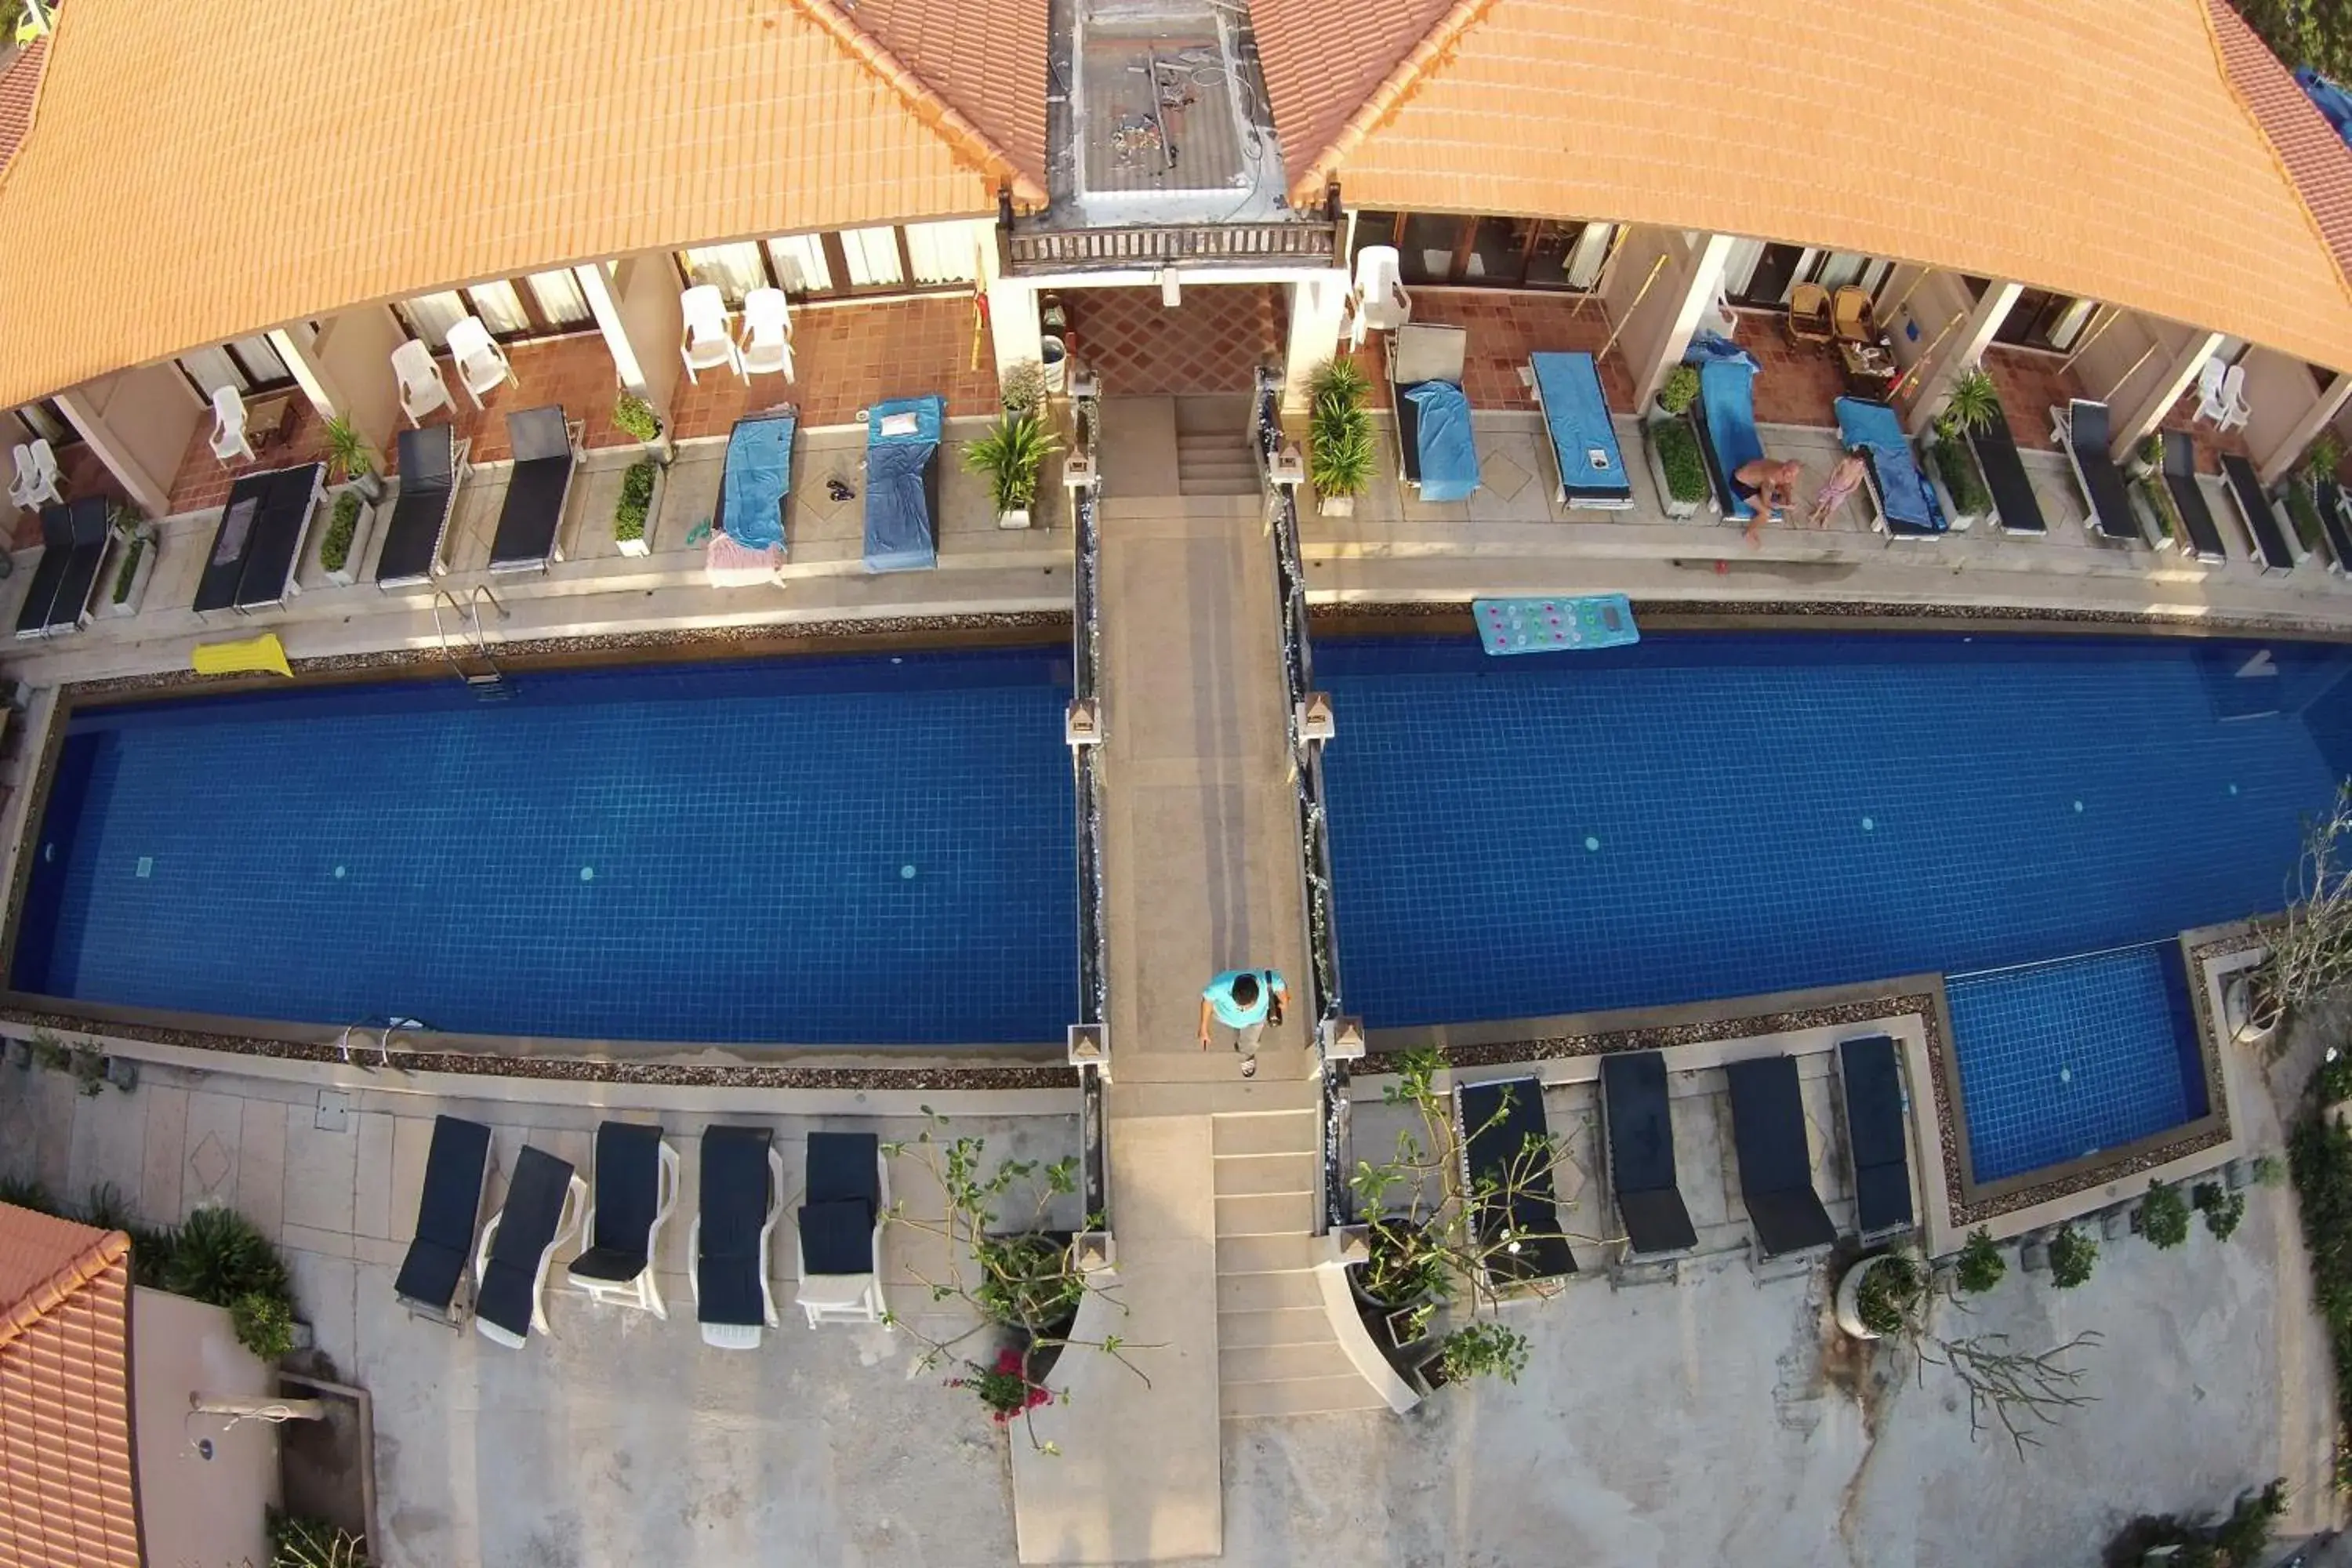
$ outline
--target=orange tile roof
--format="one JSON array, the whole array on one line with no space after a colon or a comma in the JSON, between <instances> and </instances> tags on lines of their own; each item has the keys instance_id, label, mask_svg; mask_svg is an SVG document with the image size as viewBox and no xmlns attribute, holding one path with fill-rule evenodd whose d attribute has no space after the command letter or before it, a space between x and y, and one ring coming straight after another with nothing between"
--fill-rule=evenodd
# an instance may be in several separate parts
<instances>
[{"instance_id":1,"label":"orange tile roof","mask_svg":"<svg viewBox=\"0 0 2352 1568\"><path fill-rule=\"evenodd\" d=\"M0 1205L0 1568L138 1568L141 1557L129 1405L129 1240L121 1232L107 1232Z\"/></svg>"},{"instance_id":2,"label":"orange tile roof","mask_svg":"<svg viewBox=\"0 0 2352 1568\"><path fill-rule=\"evenodd\" d=\"M37 121L0 184L0 407L108 372L354 304L638 250L807 229L990 214L1008 166L982 133L849 26L825 26L826 0L684 0L603 7L560 0L341 0L333 5L255 5L247 0L184 0L163 27L144 0L74 0L51 39Z\"/></svg>"},{"instance_id":3,"label":"orange tile roof","mask_svg":"<svg viewBox=\"0 0 2352 1568\"><path fill-rule=\"evenodd\" d=\"M1250 19L1260 43L1262 68L1287 174L1296 181L1331 146L1349 119L1448 11L1454 0L1251 0Z\"/></svg>"},{"instance_id":4,"label":"orange tile roof","mask_svg":"<svg viewBox=\"0 0 2352 1568\"><path fill-rule=\"evenodd\" d=\"M982 132L1023 175L1042 190L1046 179L1048 0L856 0L844 5L849 16Z\"/></svg>"},{"instance_id":5,"label":"orange tile roof","mask_svg":"<svg viewBox=\"0 0 2352 1568\"><path fill-rule=\"evenodd\" d=\"M2200 0L1884 0L1864 8L1839 0L1496 0L1479 16L1462 0L1458 37L1425 39L1294 183L1294 199L1312 199L1334 169L1351 205L1611 218L1832 247L2006 278L2227 331L2339 370L2352 369L2352 296L2260 131L2229 88ZM1259 29L1269 79L1302 68L1322 38L1277 27Z\"/></svg>"},{"instance_id":6,"label":"orange tile roof","mask_svg":"<svg viewBox=\"0 0 2352 1568\"><path fill-rule=\"evenodd\" d=\"M2341 268L2352 277L2352 152L2270 50L2224 0L2207 0L2207 7L2228 79L2273 148Z\"/></svg>"},{"instance_id":7,"label":"orange tile roof","mask_svg":"<svg viewBox=\"0 0 2352 1568\"><path fill-rule=\"evenodd\" d=\"M40 37L26 45L0 76L0 169L12 159L30 127L47 52L47 38Z\"/></svg>"}]
</instances>

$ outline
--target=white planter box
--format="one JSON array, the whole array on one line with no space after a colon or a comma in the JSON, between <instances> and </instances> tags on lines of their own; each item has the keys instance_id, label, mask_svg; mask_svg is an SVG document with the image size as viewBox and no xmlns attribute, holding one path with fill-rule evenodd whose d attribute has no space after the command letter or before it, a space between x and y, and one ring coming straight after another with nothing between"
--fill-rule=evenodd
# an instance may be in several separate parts
<instances>
[{"instance_id":1,"label":"white planter box","mask_svg":"<svg viewBox=\"0 0 2352 1568\"><path fill-rule=\"evenodd\" d=\"M349 491L359 500L360 510L344 564L340 570L328 570L321 558L320 568L328 583L349 587L359 581L379 508L372 504L353 487L347 484L329 490L317 526L320 551L323 550L328 532L331 530L333 512L341 495Z\"/></svg>"},{"instance_id":2,"label":"white planter box","mask_svg":"<svg viewBox=\"0 0 2352 1568\"><path fill-rule=\"evenodd\" d=\"M667 469L657 464L654 471L654 480L647 504L644 531L636 540L615 539L616 547L621 556L644 557L650 555L659 521L661 505L664 496Z\"/></svg>"},{"instance_id":3,"label":"white planter box","mask_svg":"<svg viewBox=\"0 0 2352 1568\"><path fill-rule=\"evenodd\" d=\"M1646 462L1661 508L1667 519L1685 521L1695 517L1705 503L1704 500L1685 501L1672 497L1664 466L1654 440L1654 432L1659 425L1675 421L1678 416L1662 415L1643 424L1642 443Z\"/></svg>"},{"instance_id":4,"label":"white planter box","mask_svg":"<svg viewBox=\"0 0 2352 1568\"><path fill-rule=\"evenodd\" d=\"M99 604L99 615L113 617L128 617L137 614L142 603L147 585L152 576L160 549L160 540L150 536L145 542L127 595L119 602L114 598L113 592L124 551L130 547L118 541L102 569Z\"/></svg>"},{"instance_id":5,"label":"white planter box","mask_svg":"<svg viewBox=\"0 0 2352 1568\"><path fill-rule=\"evenodd\" d=\"M1964 531L1990 519L1987 511L1962 512L1947 484L1933 454L1938 442L1931 438L1920 444L1919 459L1939 507L1944 513L1952 531ZM1969 453L1969 460L1973 463L1973 454Z\"/></svg>"},{"instance_id":6,"label":"white planter box","mask_svg":"<svg viewBox=\"0 0 2352 1568\"><path fill-rule=\"evenodd\" d=\"M1354 515L1356 498L1350 495L1318 495L1318 515L1327 518L1349 518Z\"/></svg>"},{"instance_id":7,"label":"white planter box","mask_svg":"<svg viewBox=\"0 0 2352 1568\"><path fill-rule=\"evenodd\" d=\"M1003 530L1024 530L1032 527L1032 513L1030 509L1024 508L1003 511L998 514L998 526Z\"/></svg>"}]
</instances>

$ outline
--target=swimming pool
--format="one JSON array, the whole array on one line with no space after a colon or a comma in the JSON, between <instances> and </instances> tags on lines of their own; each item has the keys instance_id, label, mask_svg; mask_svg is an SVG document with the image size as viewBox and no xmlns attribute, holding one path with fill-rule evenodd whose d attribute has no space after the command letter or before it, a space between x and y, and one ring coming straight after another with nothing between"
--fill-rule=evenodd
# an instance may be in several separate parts
<instances>
[{"instance_id":1,"label":"swimming pool","mask_svg":"<svg viewBox=\"0 0 2352 1568\"><path fill-rule=\"evenodd\" d=\"M1325 756L1342 965L1349 1007L1382 1027L1662 1005L1901 976L1993 969L2170 938L2183 929L2278 908L2305 816L2326 805L2352 758L2345 649L2131 638L1667 633L1611 651L1492 660L1470 638L1322 639L1317 648L1317 683L1333 693L1340 733ZM2140 1064L2158 1076L2177 1070L2170 1039L2145 1038ZM2064 1133L2114 1143L2135 1118L2121 1114ZM1963 1078L1997 1082L1970 1067L1971 1034L1955 1020Z\"/></svg>"},{"instance_id":2,"label":"swimming pool","mask_svg":"<svg viewBox=\"0 0 2352 1568\"><path fill-rule=\"evenodd\" d=\"M403 1013L445 1031L521 1036L839 1045L1029 1043L1058 1039L1076 1006L1073 804L1060 724L1070 680L1063 652L992 649L519 675L509 701L485 701L452 680L186 700L79 713L62 747L19 927L12 979L16 989L94 1002L331 1025Z\"/></svg>"}]
</instances>

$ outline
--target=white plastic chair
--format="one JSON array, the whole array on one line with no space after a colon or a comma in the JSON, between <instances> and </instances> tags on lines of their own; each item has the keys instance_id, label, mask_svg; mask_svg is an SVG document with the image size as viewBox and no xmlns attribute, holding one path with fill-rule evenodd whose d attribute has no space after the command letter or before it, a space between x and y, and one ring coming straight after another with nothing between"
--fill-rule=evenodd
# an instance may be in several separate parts
<instances>
[{"instance_id":1,"label":"white plastic chair","mask_svg":"<svg viewBox=\"0 0 2352 1568\"><path fill-rule=\"evenodd\" d=\"M604 1279L580 1273L577 1259L567 1275L569 1281L598 1303L649 1311L656 1318L667 1321L667 1310L656 1278L660 1236L674 1208L682 1178L679 1155L665 1138L658 1142L656 1172L657 1194L656 1209L646 1238L646 1268L627 1280ZM604 1177L600 1169L580 1231L592 1248L595 1246L597 1205Z\"/></svg>"},{"instance_id":2,"label":"white plastic chair","mask_svg":"<svg viewBox=\"0 0 2352 1568\"><path fill-rule=\"evenodd\" d=\"M2219 429L2225 431L2244 426L2250 418L2251 409L2244 394L2246 372L2242 363L2229 365L2221 384L2221 412L2216 421Z\"/></svg>"},{"instance_id":3,"label":"white plastic chair","mask_svg":"<svg viewBox=\"0 0 2352 1568\"><path fill-rule=\"evenodd\" d=\"M688 288L681 292L680 302L684 335L680 352L690 380L698 384L698 370L725 366L744 374L739 350L729 330L724 298L717 286L706 284Z\"/></svg>"},{"instance_id":4,"label":"white plastic chair","mask_svg":"<svg viewBox=\"0 0 2352 1568\"><path fill-rule=\"evenodd\" d=\"M412 426L420 426L424 416L436 409L452 405L449 391L428 346L421 341L410 340L402 342L392 353L391 361L397 383L403 409Z\"/></svg>"},{"instance_id":5,"label":"white plastic chair","mask_svg":"<svg viewBox=\"0 0 2352 1568\"><path fill-rule=\"evenodd\" d=\"M513 377L511 368L501 348L478 319L469 315L452 324L447 334L447 343L457 375L478 409L481 406L482 395Z\"/></svg>"},{"instance_id":6,"label":"white plastic chair","mask_svg":"<svg viewBox=\"0 0 2352 1568\"><path fill-rule=\"evenodd\" d=\"M212 401L215 421L209 439L212 453L226 467L237 458L252 461L255 456L247 435L247 413L243 398L234 387L224 385L213 391Z\"/></svg>"},{"instance_id":7,"label":"white plastic chair","mask_svg":"<svg viewBox=\"0 0 2352 1568\"><path fill-rule=\"evenodd\" d=\"M770 1276L772 1236L784 1210L786 1174L782 1152L772 1145L767 1152L771 1196L758 1240L758 1269L765 1327L778 1328L782 1325ZM698 1324L703 1342L711 1348L722 1350L758 1350L764 1331L759 1325L702 1322ZM690 1227L688 1245L688 1278L693 1299L698 1313L700 1303L701 1218L698 1212Z\"/></svg>"},{"instance_id":8,"label":"white plastic chair","mask_svg":"<svg viewBox=\"0 0 2352 1568\"><path fill-rule=\"evenodd\" d=\"M1411 318L1411 302L1402 282L1400 252L1394 246L1374 245L1361 247L1356 255L1355 285L1351 299L1351 345L1360 347L1368 332L1391 331L1407 323Z\"/></svg>"},{"instance_id":9,"label":"white plastic chair","mask_svg":"<svg viewBox=\"0 0 2352 1568\"><path fill-rule=\"evenodd\" d=\"M763 288L751 291L746 298L743 313L744 328L738 353L738 369L746 378L761 374L782 374L788 381L793 376L791 346L792 329L788 300L782 289Z\"/></svg>"},{"instance_id":10,"label":"white plastic chair","mask_svg":"<svg viewBox=\"0 0 2352 1568\"><path fill-rule=\"evenodd\" d=\"M2219 424L2226 415L2227 406L2223 393L2223 382L2230 367L2220 360L2208 358L2200 368L2197 384L2199 405L2197 416Z\"/></svg>"},{"instance_id":11,"label":"white plastic chair","mask_svg":"<svg viewBox=\"0 0 2352 1568\"><path fill-rule=\"evenodd\" d=\"M29 510L43 504L61 502L60 472L52 447L47 438L37 438L27 446L19 445L15 450L16 476L10 489L11 500L21 509Z\"/></svg>"},{"instance_id":12,"label":"white plastic chair","mask_svg":"<svg viewBox=\"0 0 2352 1568\"><path fill-rule=\"evenodd\" d=\"M879 1201L875 1209L866 1270L847 1274L821 1274L810 1270L805 1236L802 1247L802 1276L796 1298L813 1329L831 1323L877 1323L886 1321L888 1310L880 1278L883 1252L883 1240L891 1206L887 1152L877 1152L877 1187Z\"/></svg>"}]
</instances>

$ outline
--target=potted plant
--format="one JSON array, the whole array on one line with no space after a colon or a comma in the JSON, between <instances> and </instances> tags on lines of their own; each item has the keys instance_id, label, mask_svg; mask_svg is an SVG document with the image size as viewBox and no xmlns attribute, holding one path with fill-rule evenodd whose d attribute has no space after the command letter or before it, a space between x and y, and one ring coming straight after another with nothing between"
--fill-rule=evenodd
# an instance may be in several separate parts
<instances>
[{"instance_id":1,"label":"potted plant","mask_svg":"<svg viewBox=\"0 0 2352 1568\"><path fill-rule=\"evenodd\" d=\"M1841 1280L1835 1295L1834 1313L1841 1330L1855 1339L1873 1341L1910 1329L1924 1295L1926 1280L1918 1262L1904 1251L1890 1251L1865 1258L1850 1268Z\"/></svg>"},{"instance_id":2,"label":"potted plant","mask_svg":"<svg viewBox=\"0 0 2352 1568\"><path fill-rule=\"evenodd\" d=\"M658 414L649 402L635 393L625 389L616 395L612 418L616 428L638 440L655 463L667 466L674 455L674 446Z\"/></svg>"},{"instance_id":3,"label":"potted plant","mask_svg":"<svg viewBox=\"0 0 2352 1568\"><path fill-rule=\"evenodd\" d=\"M324 455L331 481L338 474L372 504L382 499L382 481L375 469L374 454L366 440L355 430L345 415L338 415L329 419L324 427Z\"/></svg>"},{"instance_id":4,"label":"potted plant","mask_svg":"<svg viewBox=\"0 0 2352 1568\"><path fill-rule=\"evenodd\" d=\"M1309 423L1309 478L1318 494L1319 515L1335 518L1352 515L1356 498L1368 487L1375 459L1375 446L1370 415L1365 404L1370 387L1367 379L1352 359L1339 356L1318 371L1310 384L1312 405Z\"/></svg>"},{"instance_id":5,"label":"potted plant","mask_svg":"<svg viewBox=\"0 0 2352 1568\"><path fill-rule=\"evenodd\" d=\"M1646 454L1665 516L1681 521L1695 516L1708 498L1709 481L1696 433L1687 418L1646 423L1643 428Z\"/></svg>"},{"instance_id":6,"label":"potted plant","mask_svg":"<svg viewBox=\"0 0 2352 1568\"><path fill-rule=\"evenodd\" d=\"M1006 414L1026 414L1041 409L1045 400L1047 386L1046 371L1038 360L1023 360L1005 370L1001 381L1001 404Z\"/></svg>"},{"instance_id":7,"label":"potted plant","mask_svg":"<svg viewBox=\"0 0 2352 1568\"><path fill-rule=\"evenodd\" d=\"M991 433L965 446L966 467L988 478L1000 528L1029 528L1044 464L1059 447L1040 412L1034 408L1021 413L1008 411Z\"/></svg>"},{"instance_id":8,"label":"potted plant","mask_svg":"<svg viewBox=\"0 0 2352 1568\"><path fill-rule=\"evenodd\" d=\"M110 525L117 544L104 580L108 586L100 605L100 615L126 617L137 614L155 565L160 544L152 527L127 505L117 505L110 510Z\"/></svg>"},{"instance_id":9,"label":"potted plant","mask_svg":"<svg viewBox=\"0 0 2352 1568\"><path fill-rule=\"evenodd\" d=\"M2135 479L2146 479L2160 471L2163 454L2163 439L2161 430L2151 432L2137 444L2126 465L2128 470Z\"/></svg>"},{"instance_id":10,"label":"potted plant","mask_svg":"<svg viewBox=\"0 0 2352 1568\"><path fill-rule=\"evenodd\" d=\"M318 550L319 565L330 582L341 585L350 586L357 581L375 509L365 504L356 485L337 490Z\"/></svg>"},{"instance_id":11,"label":"potted plant","mask_svg":"<svg viewBox=\"0 0 2352 1568\"><path fill-rule=\"evenodd\" d=\"M1362 1319L1374 1340L1402 1371L1409 1359L1399 1354L1426 1337L1450 1290L1443 1258L1409 1215L1391 1215L1368 1225L1368 1258L1360 1267L1349 1270L1349 1282Z\"/></svg>"},{"instance_id":12,"label":"potted plant","mask_svg":"<svg viewBox=\"0 0 2352 1568\"><path fill-rule=\"evenodd\" d=\"M2189 1209L2178 1189L2152 1179L2147 1195L2143 1201L2140 1211L2141 1229L2147 1239L2160 1249L2168 1249L2185 1244L2189 1233Z\"/></svg>"},{"instance_id":13,"label":"potted plant","mask_svg":"<svg viewBox=\"0 0 2352 1568\"><path fill-rule=\"evenodd\" d=\"M1657 416L1669 419L1683 419L1697 399L1700 387L1699 371L1691 364L1679 364L1670 373L1657 393L1655 402Z\"/></svg>"},{"instance_id":14,"label":"potted plant","mask_svg":"<svg viewBox=\"0 0 2352 1568\"><path fill-rule=\"evenodd\" d=\"M2155 548L2165 551L2175 548L2183 531L2168 489L2158 478L2144 476L2132 483L2132 497L2141 515L2143 531Z\"/></svg>"},{"instance_id":15,"label":"potted plant","mask_svg":"<svg viewBox=\"0 0 2352 1568\"><path fill-rule=\"evenodd\" d=\"M2077 1288L2087 1281L2092 1274L2098 1253L2097 1242L2071 1224L2063 1226L2048 1244L2047 1253L2053 1288L2063 1289Z\"/></svg>"},{"instance_id":16,"label":"potted plant","mask_svg":"<svg viewBox=\"0 0 2352 1568\"><path fill-rule=\"evenodd\" d=\"M1959 1254L1955 1275L1955 1284L1960 1292L1970 1294L1982 1293L1997 1287L2006 1274L2006 1264L1987 1229L1980 1226L1969 1234Z\"/></svg>"},{"instance_id":17,"label":"potted plant","mask_svg":"<svg viewBox=\"0 0 2352 1568\"><path fill-rule=\"evenodd\" d=\"M1993 501L1968 439L1970 433L1988 427L2003 416L1995 385L1988 373L1977 366L1955 379L1945 407L1933 423L1928 448L1930 478L1937 486L1938 499L1955 530L1965 529L1994 514Z\"/></svg>"},{"instance_id":18,"label":"potted plant","mask_svg":"<svg viewBox=\"0 0 2352 1568\"><path fill-rule=\"evenodd\" d=\"M657 516L658 498L662 471L656 461L649 458L634 462L623 476L614 518L614 536L621 555L641 557L649 555Z\"/></svg>"}]
</instances>

